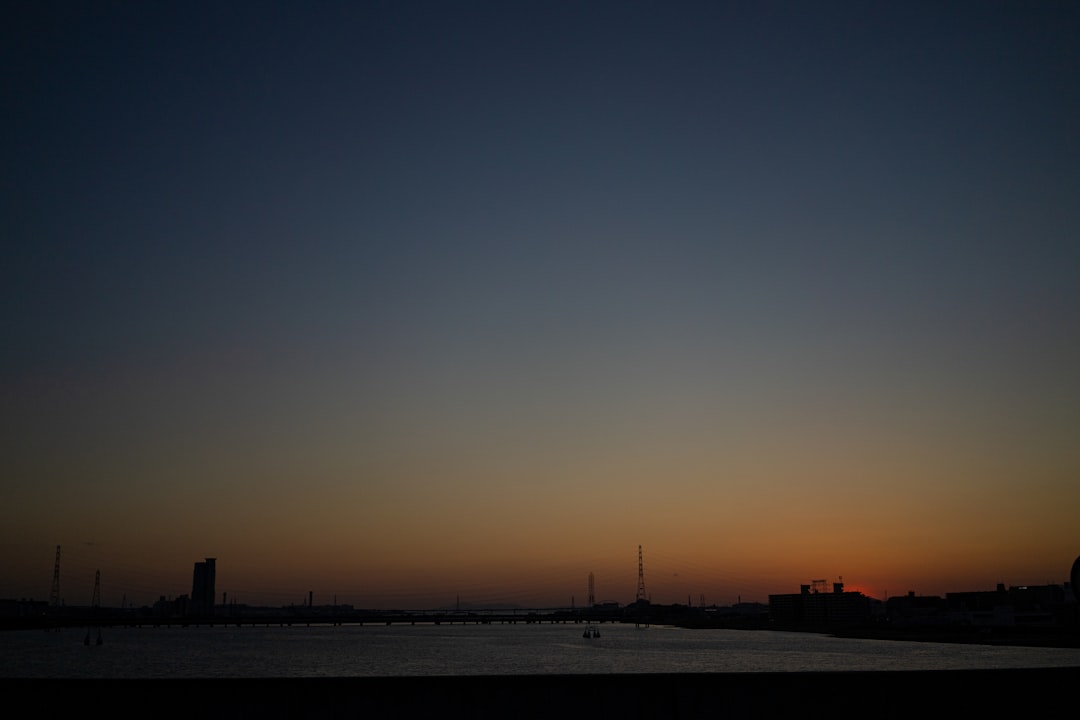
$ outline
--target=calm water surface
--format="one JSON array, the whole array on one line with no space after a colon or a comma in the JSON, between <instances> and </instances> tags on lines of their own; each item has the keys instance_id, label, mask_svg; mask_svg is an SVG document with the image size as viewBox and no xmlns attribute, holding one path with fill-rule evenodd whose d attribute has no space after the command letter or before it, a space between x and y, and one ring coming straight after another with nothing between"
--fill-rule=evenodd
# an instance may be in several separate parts
<instances>
[{"instance_id":1,"label":"calm water surface","mask_svg":"<svg viewBox=\"0 0 1080 720\"><path fill-rule=\"evenodd\" d=\"M104 629L102 645L84 645L85 630L7 632L0 634L0 678L263 678L389 676L632 673L773 672L872 670L876 671L1062 667L1080 667L1080 649L1003 647L833 638L815 634L762 631L692 630L655 626L640 630L631 625L602 625L600 639L582 639L583 625L493 625L346 626L135 628Z\"/></svg>"}]
</instances>

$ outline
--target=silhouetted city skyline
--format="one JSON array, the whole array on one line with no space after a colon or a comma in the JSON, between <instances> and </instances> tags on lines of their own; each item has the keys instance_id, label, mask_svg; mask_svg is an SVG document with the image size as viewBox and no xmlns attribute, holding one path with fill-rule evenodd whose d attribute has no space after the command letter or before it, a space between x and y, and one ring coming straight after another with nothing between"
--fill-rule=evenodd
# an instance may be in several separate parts
<instances>
[{"instance_id":1,"label":"silhouetted city skyline","mask_svg":"<svg viewBox=\"0 0 1080 720\"><path fill-rule=\"evenodd\" d=\"M195 561L191 591L172 598L162 594L153 605L100 606L100 572L95 574L93 607L68 606L60 596L62 547L57 546L50 602L3 598L0 613L11 624L85 616L123 618L112 611L123 611L130 622L262 622L269 618L341 623L372 621L416 621L417 616L432 622L448 622L481 612L485 621L525 621L540 610L548 621L582 620L651 622L696 627L731 627L751 629L804 629L871 626L893 630L915 627L923 629L987 628L1068 629L1071 636L1080 624L1080 605L1074 589L1080 576L1080 555L1068 569L1068 578L1060 583L1014 585L998 584L993 590L961 589L938 596L910 592L879 599L846 588L843 580L818 579L800 585L798 592L769 594L767 603L750 599L729 604L707 603L703 595L695 607L693 595L687 595L685 603L653 603L646 589L643 548L638 545L637 588L633 601L596 601L596 575L590 571L585 579L588 600L580 606L573 595L567 604L553 606L479 603L456 596L453 603L427 607L359 607L334 595L332 602L315 602L315 590L309 590L301 601L275 606L229 601L227 589L217 598L217 558Z\"/></svg>"}]
</instances>

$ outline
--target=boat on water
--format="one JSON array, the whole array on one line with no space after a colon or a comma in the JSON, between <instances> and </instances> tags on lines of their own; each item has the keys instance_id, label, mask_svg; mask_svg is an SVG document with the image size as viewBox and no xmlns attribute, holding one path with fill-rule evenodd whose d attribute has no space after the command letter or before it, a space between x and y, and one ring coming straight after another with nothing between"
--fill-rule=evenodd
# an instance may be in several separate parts
<instances>
[{"instance_id":1,"label":"boat on water","mask_svg":"<svg viewBox=\"0 0 1080 720\"><path fill-rule=\"evenodd\" d=\"M590 625L591 626L587 626L583 633L583 638L591 639L600 637L600 633L598 629Z\"/></svg>"}]
</instances>

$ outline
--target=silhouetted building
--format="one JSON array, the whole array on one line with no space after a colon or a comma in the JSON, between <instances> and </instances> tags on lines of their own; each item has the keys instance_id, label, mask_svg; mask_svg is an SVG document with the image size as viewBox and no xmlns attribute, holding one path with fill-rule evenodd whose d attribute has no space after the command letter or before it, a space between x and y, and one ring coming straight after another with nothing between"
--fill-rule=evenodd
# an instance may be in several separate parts
<instances>
[{"instance_id":1,"label":"silhouetted building","mask_svg":"<svg viewBox=\"0 0 1080 720\"><path fill-rule=\"evenodd\" d=\"M945 599L938 596L924 596L916 595L914 591L909 591L907 595L890 597L886 603L886 615L891 623L898 625L947 625L953 623L948 611Z\"/></svg>"},{"instance_id":2,"label":"silhouetted building","mask_svg":"<svg viewBox=\"0 0 1080 720\"><path fill-rule=\"evenodd\" d=\"M160 596L159 600L154 604L151 610L151 615L156 618L168 619L172 618L185 617L191 614L191 599L186 595L182 595L172 600L168 600L165 596Z\"/></svg>"},{"instance_id":3,"label":"silhouetted building","mask_svg":"<svg viewBox=\"0 0 1080 720\"><path fill-rule=\"evenodd\" d=\"M999 583L993 591L968 591L947 593L944 598L916 596L914 592L888 599L886 610L888 621L895 626L1004 627L1049 627L1076 624L1076 604L1068 583L1061 585L1018 586L1008 587Z\"/></svg>"},{"instance_id":4,"label":"silhouetted building","mask_svg":"<svg viewBox=\"0 0 1080 720\"><path fill-rule=\"evenodd\" d=\"M4 599L0 601L0 617L10 618L17 617L31 617L44 615L48 609L48 602L23 599L18 600L12 599Z\"/></svg>"},{"instance_id":5,"label":"silhouetted building","mask_svg":"<svg viewBox=\"0 0 1080 720\"><path fill-rule=\"evenodd\" d=\"M946 600L949 612L957 624L1004 626L1026 626L1051 625L1065 621L1066 589L1059 585L1025 586L1015 586L1007 589L1000 583L995 591L984 591L947 593Z\"/></svg>"},{"instance_id":6,"label":"silhouetted building","mask_svg":"<svg viewBox=\"0 0 1080 720\"><path fill-rule=\"evenodd\" d=\"M194 566L193 585L191 600L191 614L197 616L208 616L213 614L215 597L216 558L208 558L203 562L196 562Z\"/></svg>"},{"instance_id":7,"label":"silhouetted building","mask_svg":"<svg viewBox=\"0 0 1080 720\"><path fill-rule=\"evenodd\" d=\"M872 617L875 601L859 592L844 592L842 583L833 583L832 593L812 589L810 585L802 585L798 594L769 595L769 611L772 621L778 626L822 628L868 622Z\"/></svg>"}]
</instances>

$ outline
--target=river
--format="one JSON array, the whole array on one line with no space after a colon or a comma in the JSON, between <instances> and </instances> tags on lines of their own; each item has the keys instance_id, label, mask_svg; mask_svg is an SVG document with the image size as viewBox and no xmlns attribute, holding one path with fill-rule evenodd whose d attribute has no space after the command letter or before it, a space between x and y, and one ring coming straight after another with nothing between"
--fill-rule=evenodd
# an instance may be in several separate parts
<instances>
[{"instance_id":1,"label":"river","mask_svg":"<svg viewBox=\"0 0 1080 720\"><path fill-rule=\"evenodd\" d=\"M600 625L600 638L582 638L583 625L569 624L441 625L250 626L105 628L98 645L96 630L85 645L86 629L8 631L0 634L0 678L138 679L187 678L326 678L542 675L731 673L965 670L1080 667L1080 649L1013 647L838 638L808 633L675 628L666 626Z\"/></svg>"}]
</instances>

